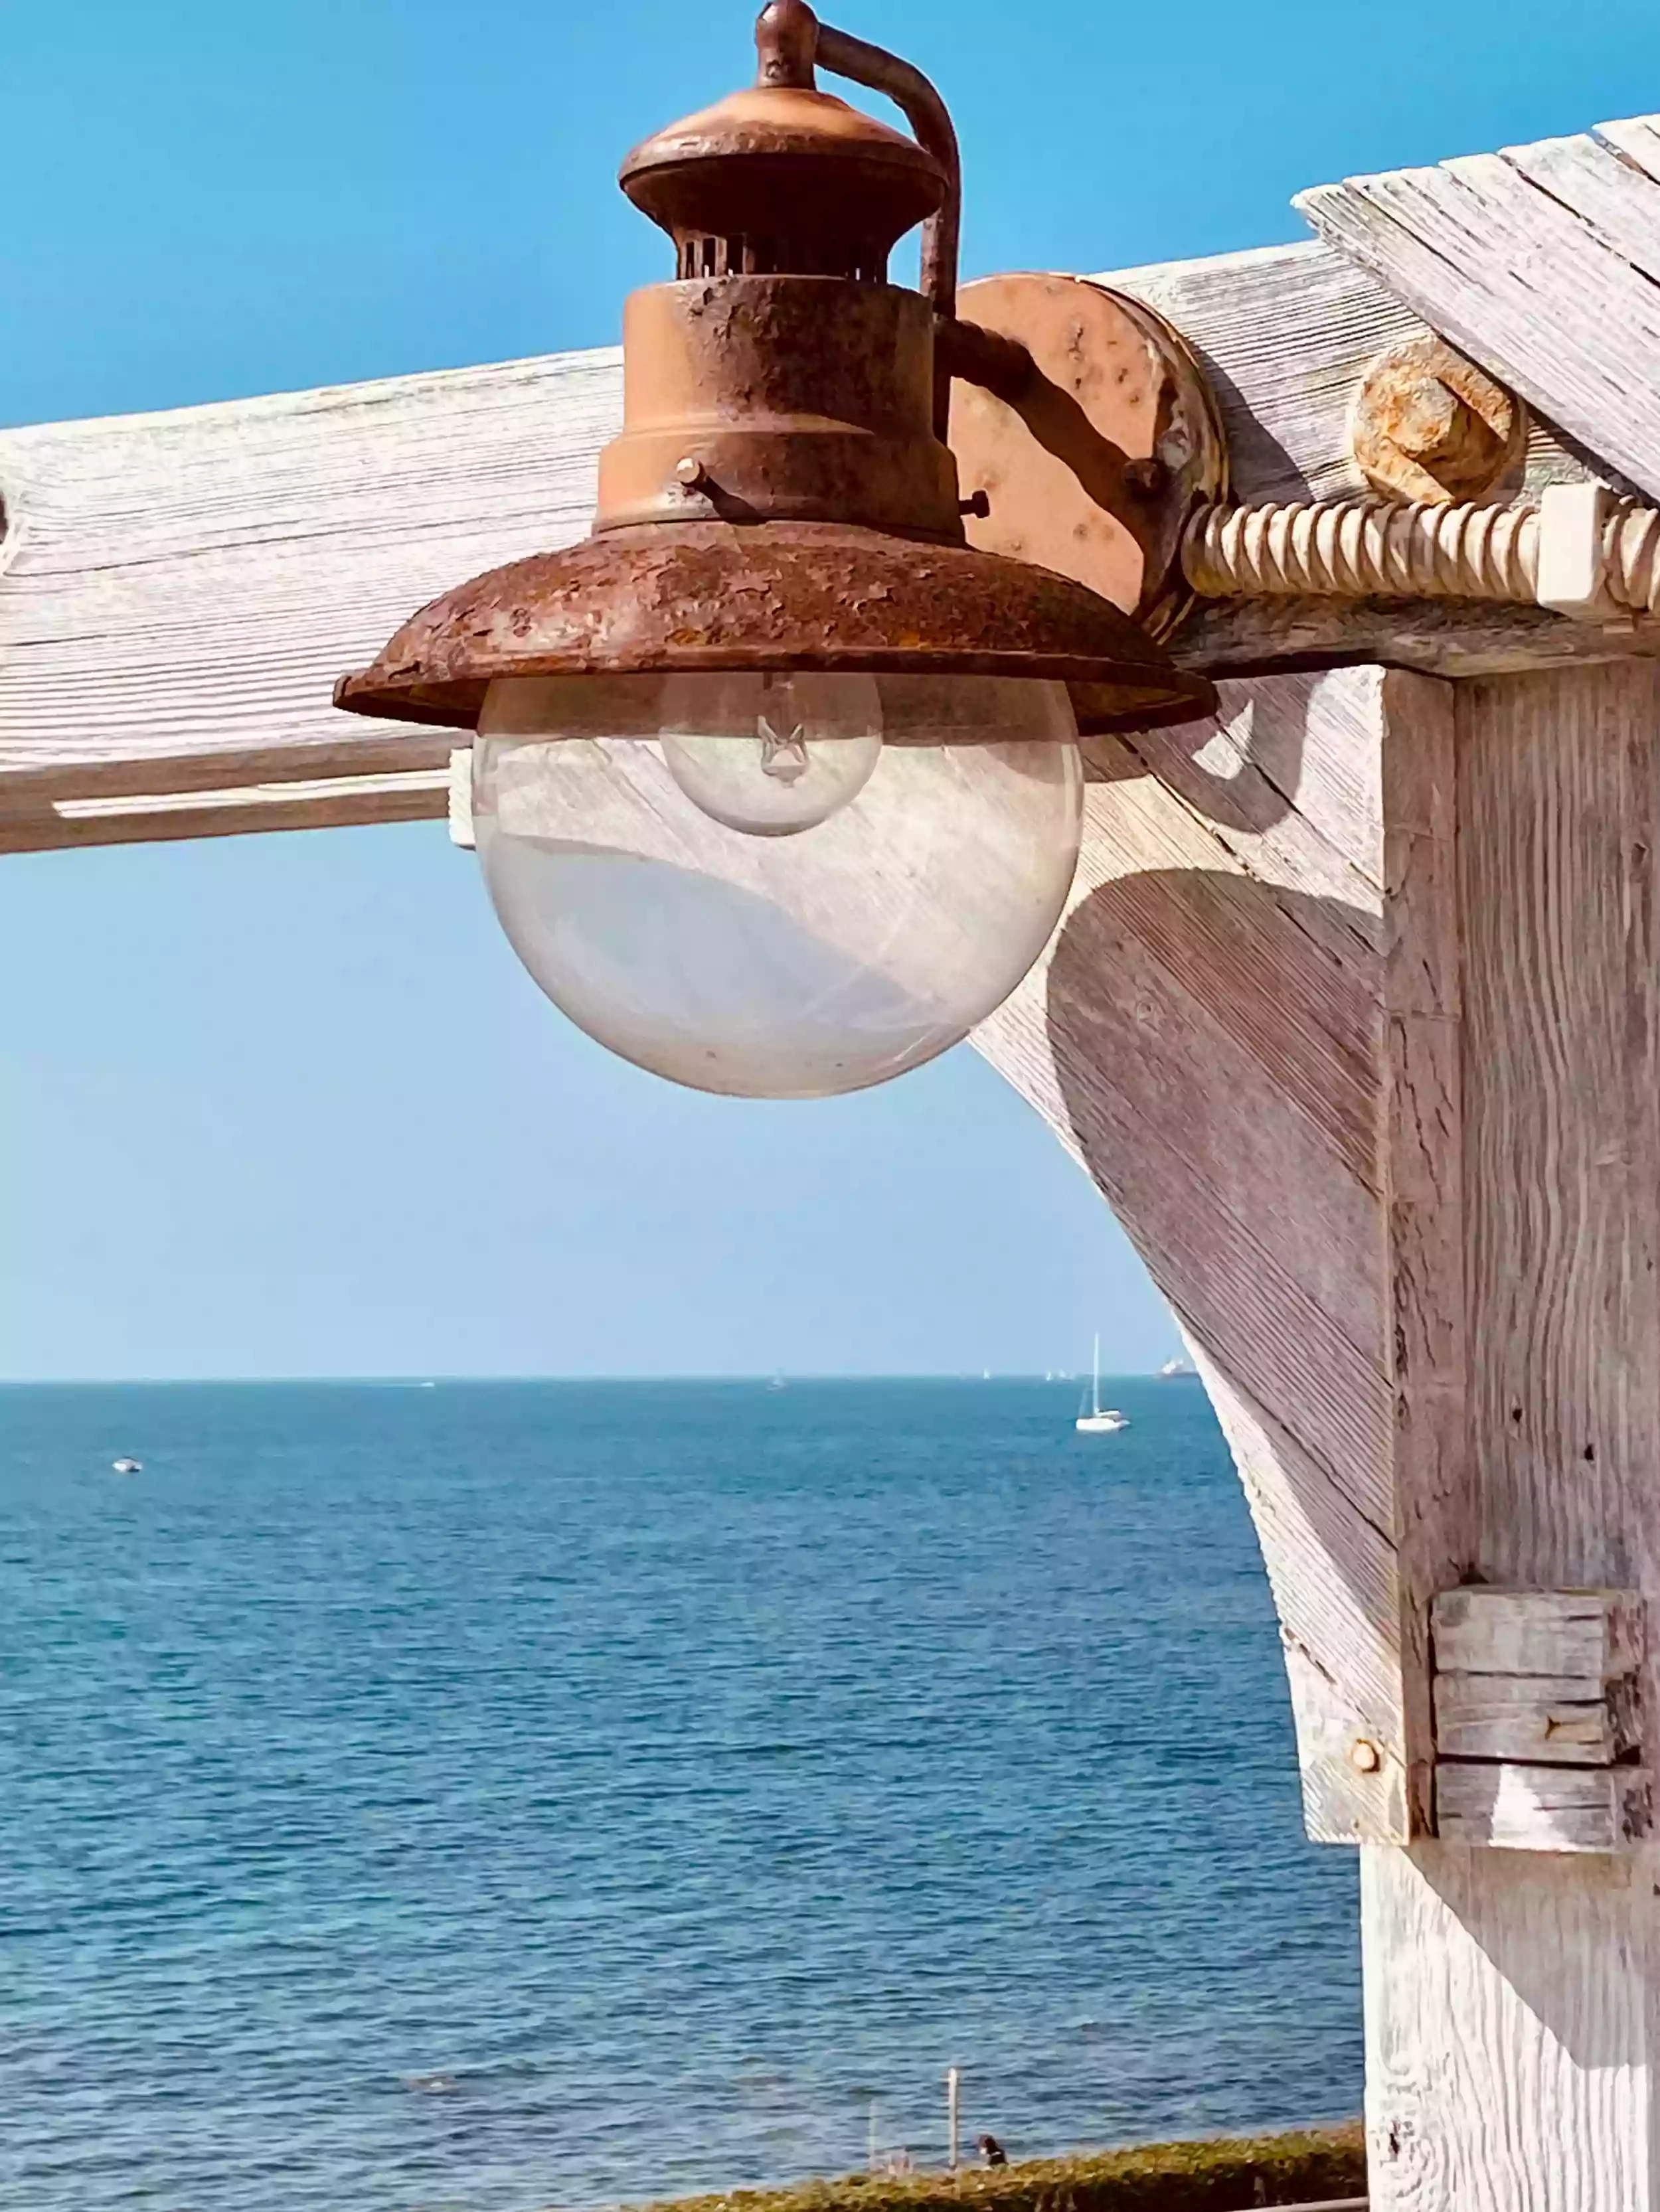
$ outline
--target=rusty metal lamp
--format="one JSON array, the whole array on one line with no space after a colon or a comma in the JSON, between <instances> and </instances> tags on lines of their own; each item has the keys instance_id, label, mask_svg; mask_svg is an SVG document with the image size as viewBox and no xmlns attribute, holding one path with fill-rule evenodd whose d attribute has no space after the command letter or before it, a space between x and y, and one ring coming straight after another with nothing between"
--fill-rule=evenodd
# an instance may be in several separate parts
<instances>
[{"instance_id":1,"label":"rusty metal lamp","mask_svg":"<svg viewBox=\"0 0 1660 2212\"><path fill-rule=\"evenodd\" d=\"M959 176L954 131L936 92L907 64L820 24L801 0L772 0L757 23L758 83L646 142L623 165L623 191L675 240L678 280L635 293L625 309L625 428L602 455L594 533L584 543L481 576L420 611L336 697L350 711L473 730L473 820L486 881L509 938L543 990L593 1036L639 1064L694 1087L740 1095L818 1097L886 1080L956 1043L1021 981L1062 914L1079 847L1083 780L1079 729L1193 719L1213 703L1209 684L1174 665L1149 633L1085 581L965 542L964 514L986 518L985 498L964 500L946 435L952 374L1015 399L1037 374L1025 345L955 319ZM893 96L918 131L914 140L816 88L814 61ZM920 290L887 283L889 252L919 222L926 225Z\"/></svg>"}]
</instances>

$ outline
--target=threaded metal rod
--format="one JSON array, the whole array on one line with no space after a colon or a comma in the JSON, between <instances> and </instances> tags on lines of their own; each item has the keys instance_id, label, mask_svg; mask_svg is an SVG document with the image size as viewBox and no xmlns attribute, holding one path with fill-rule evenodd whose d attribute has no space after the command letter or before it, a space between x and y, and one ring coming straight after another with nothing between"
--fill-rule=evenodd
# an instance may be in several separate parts
<instances>
[{"instance_id":1,"label":"threaded metal rod","mask_svg":"<svg viewBox=\"0 0 1660 2212\"><path fill-rule=\"evenodd\" d=\"M1189 523L1180 554L1186 578L1195 592L1208 598L1280 596L1450 598L1531 605L1537 601L1541 517L1538 507L1407 503L1366 495L1328 501L1200 508ZM1660 510L1623 502L1611 508L1601 532L1603 589L1613 605L1638 613L1660 614Z\"/></svg>"}]
</instances>

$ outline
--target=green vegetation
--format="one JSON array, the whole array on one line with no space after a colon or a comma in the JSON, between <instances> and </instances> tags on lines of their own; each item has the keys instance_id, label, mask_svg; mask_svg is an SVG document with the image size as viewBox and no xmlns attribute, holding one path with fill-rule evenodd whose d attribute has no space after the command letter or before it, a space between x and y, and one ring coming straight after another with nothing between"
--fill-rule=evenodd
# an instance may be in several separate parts
<instances>
[{"instance_id":1,"label":"green vegetation","mask_svg":"<svg viewBox=\"0 0 1660 2212\"><path fill-rule=\"evenodd\" d=\"M1253 2209L1361 2197L1366 2190L1364 2142L1359 2124L1250 2140L1207 2140L1025 2161L1002 2167L891 2176L860 2174L766 2191L740 2191L682 2201L656 2212L1253 2212Z\"/></svg>"}]
</instances>

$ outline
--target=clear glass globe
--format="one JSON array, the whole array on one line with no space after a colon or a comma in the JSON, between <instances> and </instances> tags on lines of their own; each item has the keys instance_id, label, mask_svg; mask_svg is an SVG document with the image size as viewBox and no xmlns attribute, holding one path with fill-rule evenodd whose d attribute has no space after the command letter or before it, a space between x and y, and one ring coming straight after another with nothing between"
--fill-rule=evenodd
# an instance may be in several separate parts
<instances>
[{"instance_id":1,"label":"clear glass globe","mask_svg":"<svg viewBox=\"0 0 1660 2212\"><path fill-rule=\"evenodd\" d=\"M763 768L755 695L710 677L513 679L489 687L473 757L475 834L487 886L509 939L542 990L591 1036L631 1061L685 1085L727 1095L810 1098L858 1090L916 1067L956 1043L1008 996L1043 951L1065 908L1082 833L1082 770L1065 685L1008 678L862 678L875 691L880 728L803 742L875 744L867 772L810 822L781 826L754 793ZM824 678L796 679L802 721L843 730L869 706L825 708ZM745 815L760 826L736 828L705 799ZM698 741L694 770L681 753L689 735Z\"/></svg>"},{"instance_id":2,"label":"clear glass globe","mask_svg":"<svg viewBox=\"0 0 1660 2212\"><path fill-rule=\"evenodd\" d=\"M662 687L662 755L678 784L702 811L731 829L757 836L790 836L816 826L856 797L875 770L882 749L882 709L878 682L867 674L734 674L669 678Z\"/></svg>"}]
</instances>

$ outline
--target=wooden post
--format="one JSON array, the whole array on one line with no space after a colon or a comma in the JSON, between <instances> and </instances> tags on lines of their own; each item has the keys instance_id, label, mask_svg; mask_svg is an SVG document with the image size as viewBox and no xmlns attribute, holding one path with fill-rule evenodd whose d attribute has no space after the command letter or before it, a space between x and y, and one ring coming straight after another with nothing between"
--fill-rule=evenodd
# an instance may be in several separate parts
<instances>
[{"instance_id":1,"label":"wooden post","mask_svg":"<svg viewBox=\"0 0 1660 2212\"><path fill-rule=\"evenodd\" d=\"M1229 1436L1256 1522L1283 1626L1310 1834L1360 1842L1373 2212L1655 2212L1660 2206L1660 1857L1645 1842L1656 1682L1642 1616L1660 1616L1660 670L1629 661L1457 684L1367 669L1229 686L1225 719L1196 753L1174 732L1098 746L1078 898L1046 966L976 1041L1053 1123L1112 1203L1177 1310ZM1519 1593L1505 1605L1447 1608L1438 1747L1431 1626L1436 1597L1466 1587ZM1435 1838L1438 1763L1448 1836Z\"/></svg>"},{"instance_id":2,"label":"wooden post","mask_svg":"<svg viewBox=\"0 0 1660 2212\"><path fill-rule=\"evenodd\" d=\"M1457 823L1464 1073L1462 1155L1468 1456L1462 1514L1467 1576L1529 1590L1620 1585L1660 1607L1660 944L1657 941L1657 854L1660 854L1660 679L1648 665L1625 662L1457 687ZM1590 1852L1502 1850L1434 1840L1364 1853L1363 1910L1373 2203L1383 2212L1451 2205L1472 2212L1642 2212L1660 2203L1660 1928L1655 1856L1637 1837L1612 1835ZM1655 1713L1653 1661L1639 1662L1641 1712ZM1409 1504L1422 1517L1438 1510L1414 1468Z\"/></svg>"}]
</instances>

